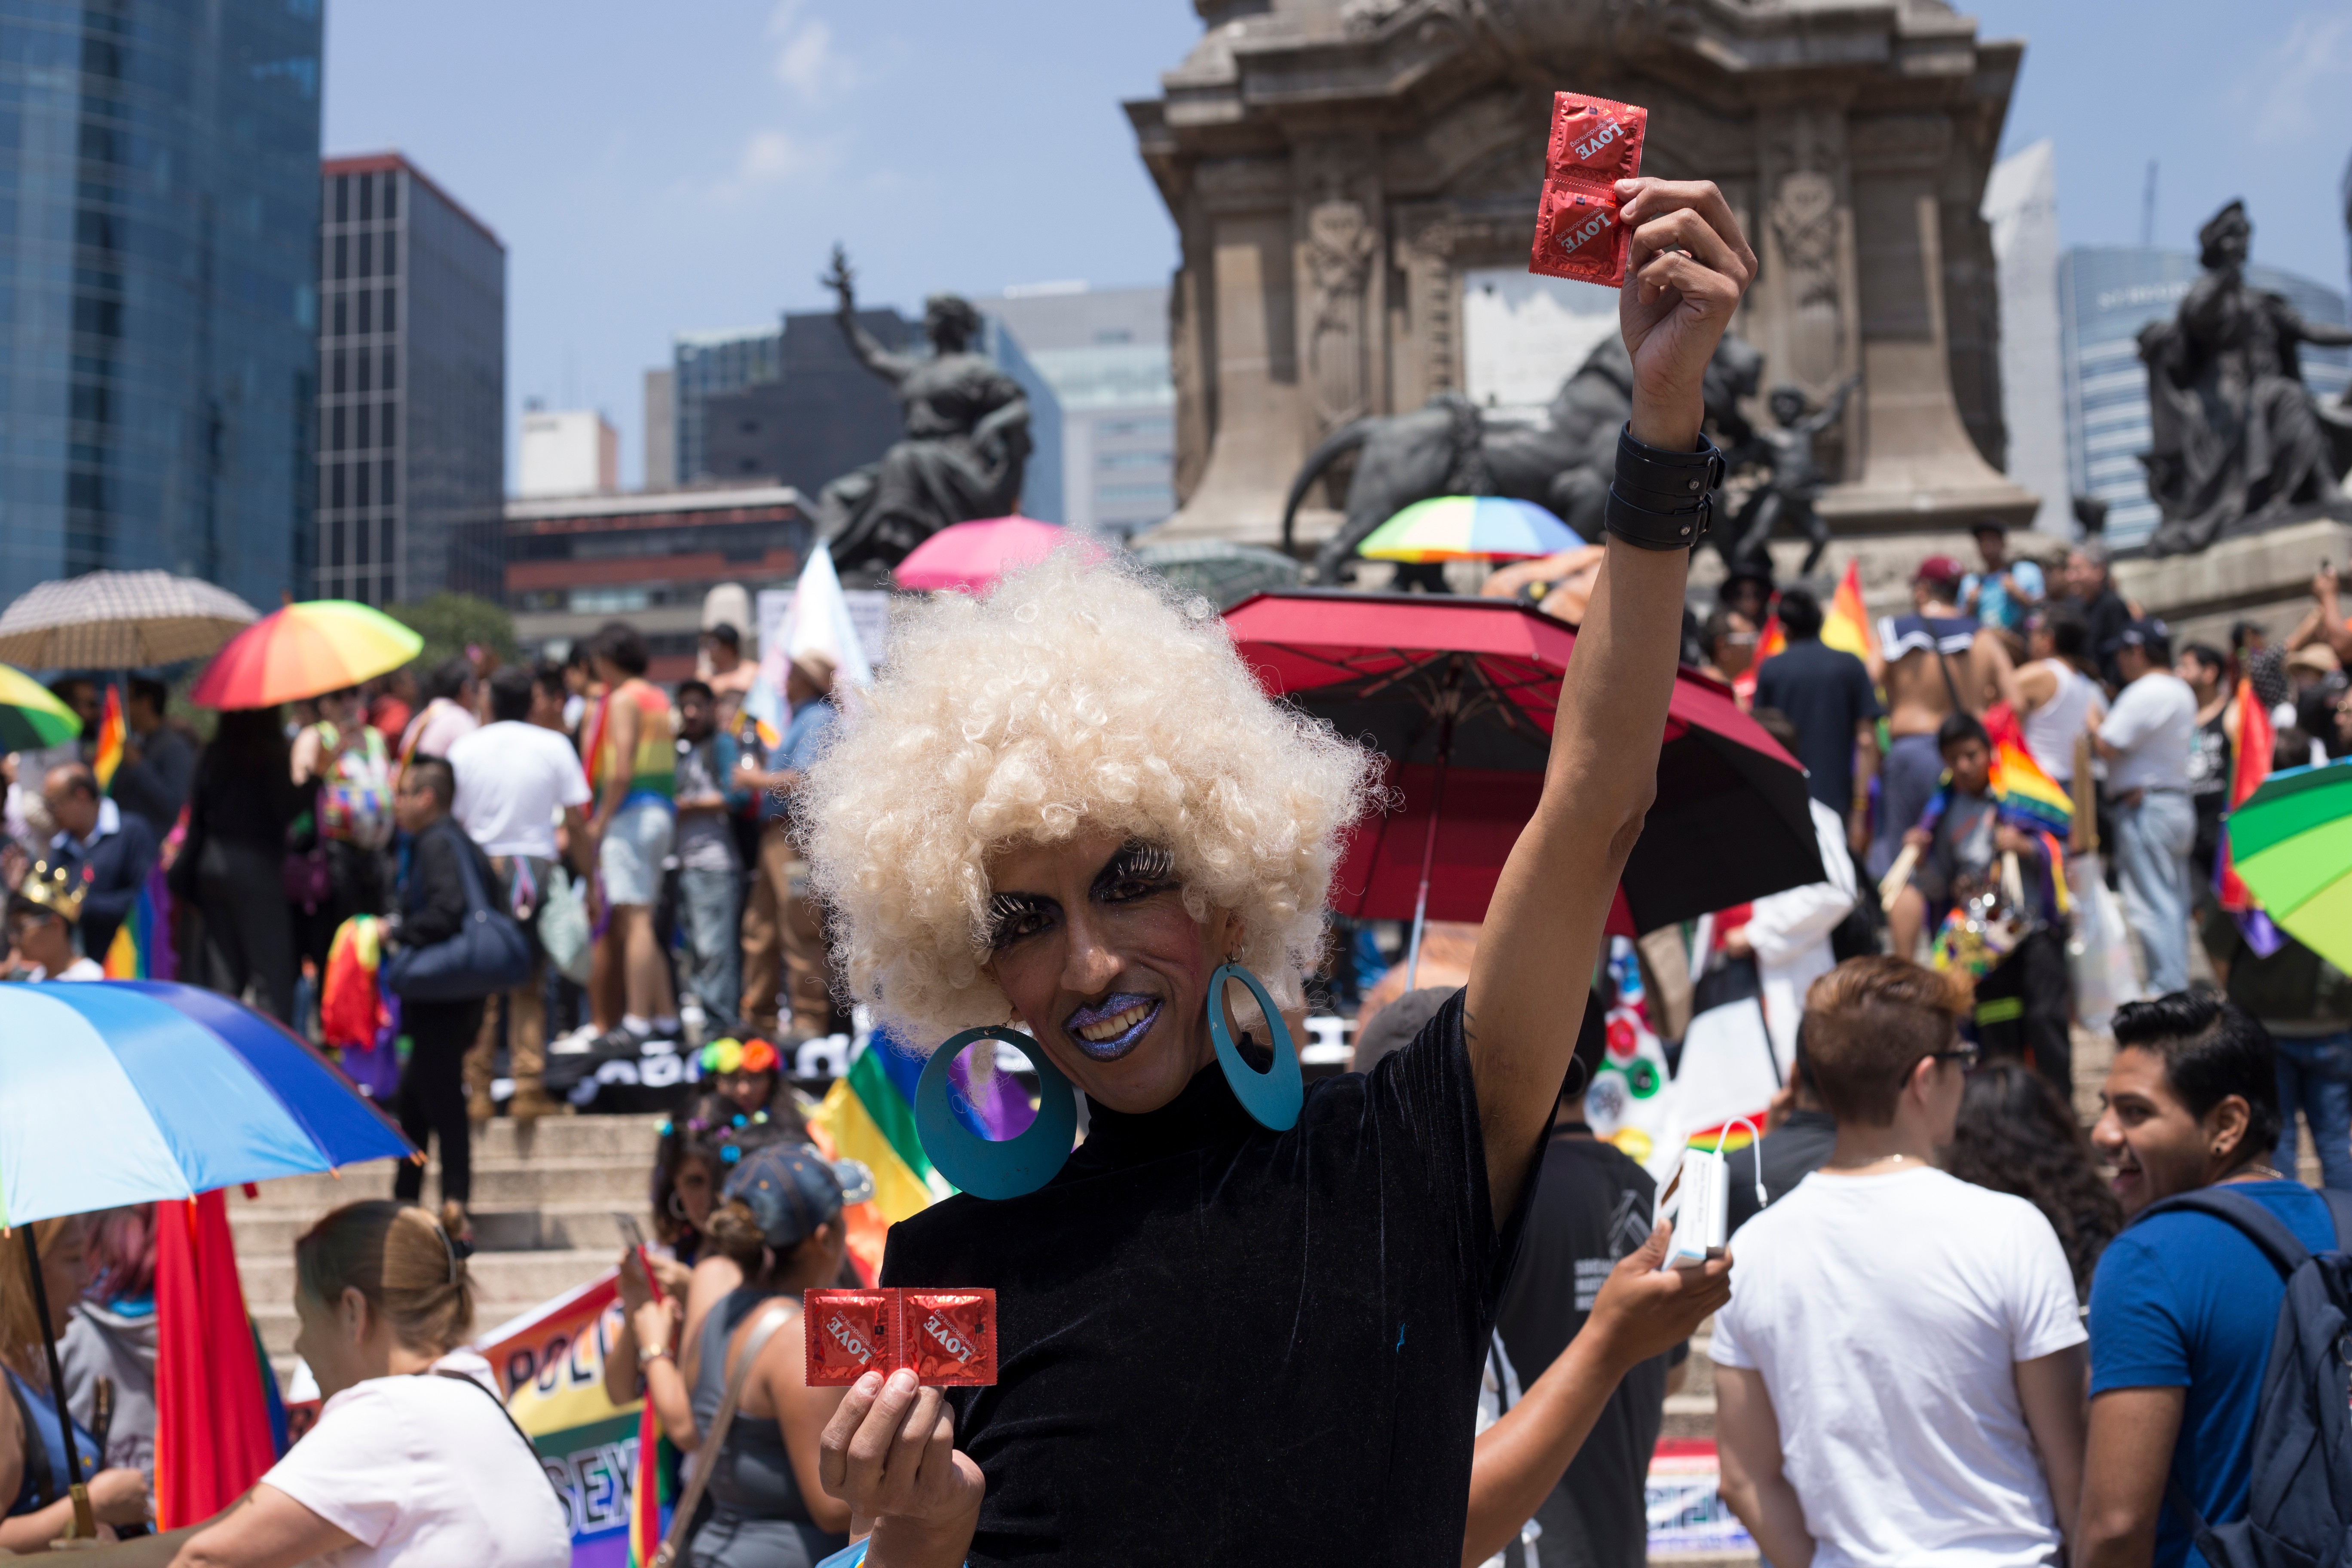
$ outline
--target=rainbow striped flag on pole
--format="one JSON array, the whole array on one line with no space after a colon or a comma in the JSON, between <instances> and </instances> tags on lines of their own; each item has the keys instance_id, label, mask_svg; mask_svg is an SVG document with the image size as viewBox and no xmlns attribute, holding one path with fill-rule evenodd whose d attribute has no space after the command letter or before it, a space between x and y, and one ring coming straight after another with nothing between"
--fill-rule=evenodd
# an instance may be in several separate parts
<instances>
[{"instance_id":1,"label":"rainbow striped flag on pole","mask_svg":"<svg viewBox=\"0 0 2352 1568\"><path fill-rule=\"evenodd\" d=\"M860 1270L870 1282L878 1276L887 1226L923 1209L953 1190L928 1162L916 1131L912 1100L925 1059L877 1026L845 1074L835 1082L809 1123L811 1134L825 1158L859 1160L873 1173L875 1196L846 1210L849 1249Z\"/></svg>"},{"instance_id":2,"label":"rainbow striped flag on pole","mask_svg":"<svg viewBox=\"0 0 2352 1568\"><path fill-rule=\"evenodd\" d=\"M118 686L108 684L101 720L99 729L92 763L92 772L101 794L108 792L125 753L126 728Z\"/></svg>"}]
</instances>

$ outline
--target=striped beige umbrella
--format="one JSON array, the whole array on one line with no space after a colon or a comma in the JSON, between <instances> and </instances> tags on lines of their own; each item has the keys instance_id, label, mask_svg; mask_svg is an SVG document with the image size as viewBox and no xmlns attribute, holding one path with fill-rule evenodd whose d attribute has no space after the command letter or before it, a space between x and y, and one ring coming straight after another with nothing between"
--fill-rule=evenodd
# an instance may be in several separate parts
<instances>
[{"instance_id":1,"label":"striped beige umbrella","mask_svg":"<svg viewBox=\"0 0 2352 1568\"><path fill-rule=\"evenodd\" d=\"M205 581L153 571L100 571L37 585L15 601L0 617L0 661L32 669L145 668L213 655L240 630L258 618L258 612L236 595Z\"/></svg>"}]
</instances>

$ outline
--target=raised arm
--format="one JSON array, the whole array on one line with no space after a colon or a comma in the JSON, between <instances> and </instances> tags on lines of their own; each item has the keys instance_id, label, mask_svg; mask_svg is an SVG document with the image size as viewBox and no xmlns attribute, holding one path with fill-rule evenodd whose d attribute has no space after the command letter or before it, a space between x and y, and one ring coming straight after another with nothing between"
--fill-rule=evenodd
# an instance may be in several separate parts
<instances>
[{"instance_id":1,"label":"raised arm","mask_svg":"<svg viewBox=\"0 0 2352 1568\"><path fill-rule=\"evenodd\" d=\"M829 269L820 281L836 295L835 321L854 356L868 370L895 387L910 374L915 364L911 359L890 353L859 325L856 318L853 270L849 268L844 248L837 243L833 249Z\"/></svg>"},{"instance_id":2,"label":"raised arm","mask_svg":"<svg viewBox=\"0 0 2352 1568\"><path fill-rule=\"evenodd\" d=\"M1835 426L1843 417L1851 395L1860 384L1861 376L1857 372L1839 386L1823 407L1801 421L1801 427L1810 435L1819 435Z\"/></svg>"},{"instance_id":3,"label":"raised arm","mask_svg":"<svg viewBox=\"0 0 2352 1568\"><path fill-rule=\"evenodd\" d=\"M1612 896L1655 791L1655 767L1675 673L1688 552L1645 550L1613 535L1562 683L1542 796L1502 869L1472 972L1464 1017L1497 1224L1517 1196L1557 1100L1580 1022L1579 1009L1560 1005L1560 976L1580 983L1595 963ZM1703 380L1711 356L1757 266L1722 195L1711 183L1673 183L1648 178L1619 184L1632 248L1619 310L1634 374L1630 429L1633 439L1667 451L1691 452L1700 438Z\"/></svg>"}]
</instances>

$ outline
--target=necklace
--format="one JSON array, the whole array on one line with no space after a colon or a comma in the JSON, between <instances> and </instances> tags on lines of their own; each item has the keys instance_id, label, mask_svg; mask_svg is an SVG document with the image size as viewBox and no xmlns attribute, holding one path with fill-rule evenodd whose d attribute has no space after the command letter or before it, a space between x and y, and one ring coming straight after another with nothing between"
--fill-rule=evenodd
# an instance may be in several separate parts
<instances>
[{"instance_id":1,"label":"necklace","mask_svg":"<svg viewBox=\"0 0 2352 1568\"><path fill-rule=\"evenodd\" d=\"M2228 1178L2232 1181L2248 1180L2264 1180L2282 1181L2289 1179L2284 1173L2268 1165L2249 1166Z\"/></svg>"}]
</instances>

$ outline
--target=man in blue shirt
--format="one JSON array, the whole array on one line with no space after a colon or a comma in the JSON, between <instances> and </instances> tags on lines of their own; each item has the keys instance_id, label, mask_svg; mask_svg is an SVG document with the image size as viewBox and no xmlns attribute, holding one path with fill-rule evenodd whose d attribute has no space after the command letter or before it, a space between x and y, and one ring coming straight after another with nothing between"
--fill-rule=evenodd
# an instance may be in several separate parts
<instances>
[{"instance_id":1,"label":"man in blue shirt","mask_svg":"<svg viewBox=\"0 0 2352 1568\"><path fill-rule=\"evenodd\" d=\"M2165 1213L2127 1226L2100 1258L2090 1296L2091 1407L2077 1568L2176 1568L2200 1563L2187 1523L2165 1500L2168 1483L2178 1486L2214 1527L2243 1518L2248 1505L2252 1433L2284 1295L2284 1283L2256 1245L2226 1221L2195 1213ZM2313 1192L2266 1164L2280 1128L2273 1042L2244 1010L2209 993L2180 992L2119 1009L2112 1025L2117 1044L2093 1141L2116 1169L2115 1188L2127 1217L2174 1194L2218 1184L2265 1205L2315 1253L2336 1246L2327 1209Z\"/></svg>"},{"instance_id":2,"label":"man in blue shirt","mask_svg":"<svg viewBox=\"0 0 2352 1568\"><path fill-rule=\"evenodd\" d=\"M837 714L833 699L835 663L822 653L805 652L790 661L784 694L792 714L778 744L755 762L748 752L734 773L738 786L760 792L761 820L759 860L742 920L744 981L741 1013L748 1028L775 1035L782 1025L803 1038L829 1033L832 1016L831 976L819 909L806 884L806 869L790 838L793 793L821 751Z\"/></svg>"},{"instance_id":3,"label":"man in blue shirt","mask_svg":"<svg viewBox=\"0 0 2352 1568\"><path fill-rule=\"evenodd\" d=\"M2046 585L2041 568L2032 561L2011 562L2006 559L2007 526L2001 520L1990 517L1980 520L1971 531L1984 563L1981 572L1969 574L1961 582L1960 608L1988 626L2022 635L2025 615L2045 598Z\"/></svg>"}]
</instances>

